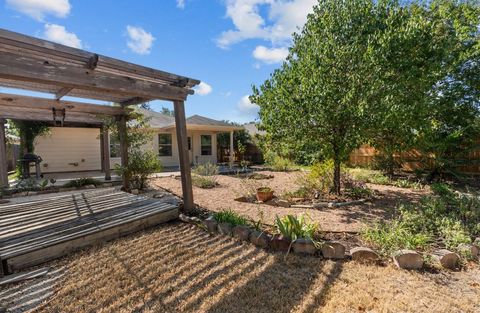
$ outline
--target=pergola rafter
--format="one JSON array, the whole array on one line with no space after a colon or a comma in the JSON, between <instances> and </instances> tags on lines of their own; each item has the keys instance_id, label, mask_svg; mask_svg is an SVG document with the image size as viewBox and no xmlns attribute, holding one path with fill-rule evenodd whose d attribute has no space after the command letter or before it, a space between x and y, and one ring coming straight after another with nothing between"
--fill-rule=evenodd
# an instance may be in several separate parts
<instances>
[{"instance_id":1,"label":"pergola rafter","mask_svg":"<svg viewBox=\"0 0 480 313\"><path fill-rule=\"evenodd\" d=\"M193 201L187 144L184 102L188 96L194 93L192 88L201 81L186 77L138 65L40 39L0 29L0 86L52 94L52 99L5 94L0 94L0 122L6 119L53 121L56 111L62 112L65 123L75 125L91 125L101 127L96 116L101 114L117 117L120 131L122 164L126 165L128 161L128 149L126 139L126 107L152 100L161 100L172 101L176 112L175 116L178 134L177 139L180 152L180 159L185 207L187 209L193 207ZM111 106L59 100L66 96L106 101L119 104L122 106ZM6 169L6 157L4 151L0 146L0 185L8 185ZM108 139L108 135L102 130L102 145L103 155L108 155L104 150L109 146L104 142ZM5 137L0 130L0 142L5 146ZM109 161L102 156L102 165L106 166ZM128 188L128 182L124 178L124 187Z\"/></svg>"}]
</instances>

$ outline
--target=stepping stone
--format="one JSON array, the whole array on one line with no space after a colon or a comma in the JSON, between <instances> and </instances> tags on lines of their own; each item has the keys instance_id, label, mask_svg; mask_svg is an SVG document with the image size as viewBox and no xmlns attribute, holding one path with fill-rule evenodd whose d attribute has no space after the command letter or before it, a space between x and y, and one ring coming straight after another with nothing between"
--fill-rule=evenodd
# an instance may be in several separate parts
<instances>
[{"instance_id":1,"label":"stepping stone","mask_svg":"<svg viewBox=\"0 0 480 313\"><path fill-rule=\"evenodd\" d=\"M378 262L380 258L378 254L374 251L371 249L367 247L355 247L350 250L350 254L352 255L352 259L355 261L362 263L373 263Z\"/></svg>"},{"instance_id":2,"label":"stepping stone","mask_svg":"<svg viewBox=\"0 0 480 313\"><path fill-rule=\"evenodd\" d=\"M393 255L393 259L394 263L398 268L410 270L417 269L421 269L423 266L423 260L422 256L418 253L416 251L412 250L402 249L404 250L399 250L394 253Z\"/></svg>"},{"instance_id":3,"label":"stepping stone","mask_svg":"<svg viewBox=\"0 0 480 313\"><path fill-rule=\"evenodd\" d=\"M208 232L213 234L218 232L218 225L217 221L212 217L214 216L211 216L209 217L203 221L204 226L206 227Z\"/></svg>"},{"instance_id":4,"label":"stepping stone","mask_svg":"<svg viewBox=\"0 0 480 313\"><path fill-rule=\"evenodd\" d=\"M334 259L341 259L345 258L345 250L346 250L345 246L338 242L334 241L328 241L323 244L321 248L322 254L325 258Z\"/></svg>"},{"instance_id":5,"label":"stepping stone","mask_svg":"<svg viewBox=\"0 0 480 313\"><path fill-rule=\"evenodd\" d=\"M241 241L248 241L250 236L251 230L248 226L242 225L238 225L233 228L233 237Z\"/></svg>"},{"instance_id":6,"label":"stepping stone","mask_svg":"<svg viewBox=\"0 0 480 313\"><path fill-rule=\"evenodd\" d=\"M258 247L264 248L268 248L270 240L270 236L264 232L263 232L255 230L253 231L252 231L249 238L251 243Z\"/></svg>"},{"instance_id":7,"label":"stepping stone","mask_svg":"<svg viewBox=\"0 0 480 313\"><path fill-rule=\"evenodd\" d=\"M302 254L313 255L316 253L317 249L313 241L309 239L305 239L302 238L295 240L292 246L294 253L298 254Z\"/></svg>"},{"instance_id":8,"label":"stepping stone","mask_svg":"<svg viewBox=\"0 0 480 313\"><path fill-rule=\"evenodd\" d=\"M186 214L179 214L179 219L183 222L187 223L191 223L192 222L190 217L185 215Z\"/></svg>"},{"instance_id":9,"label":"stepping stone","mask_svg":"<svg viewBox=\"0 0 480 313\"><path fill-rule=\"evenodd\" d=\"M271 240L270 242L270 246L273 251L289 252L288 251L290 247L291 243L291 241L290 240L284 237L279 235L275 235Z\"/></svg>"},{"instance_id":10,"label":"stepping stone","mask_svg":"<svg viewBox=\"0 0 480 313\"><path fill-rule=\"evenodd\" d=\"M434 259L436 259L442 266L443 267L449 269L454 269L458 266L460 259L460 257L455 253L445 249L441 249L434 252L433 255Z\"/></svg>"},{"instance_id":11,"label":"stepping stone","mask_svg":"<svg viewBox=\"0 0 480 313\"><path fill-rule=\"evenodd\" d=\"M232 236L232 233L233 225L229 223L225 223L225 222L223 223L218 223L218 232L223 235Z\"/></svg>"}]
</instances>

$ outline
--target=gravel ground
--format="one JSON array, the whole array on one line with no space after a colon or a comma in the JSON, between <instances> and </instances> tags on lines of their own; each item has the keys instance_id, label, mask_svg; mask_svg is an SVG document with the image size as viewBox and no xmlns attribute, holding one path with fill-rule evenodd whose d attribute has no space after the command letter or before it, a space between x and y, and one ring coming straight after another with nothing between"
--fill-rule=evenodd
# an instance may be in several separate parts
<instances>
[{"instance_id":1,"label":"gravel ground","mask_svg":"<svg viewBox=\"0 0 480 313\"><path fill-rule=\"evenodd\" d=\"M322 230L333 232L358 232L366 222L389 218L396 207L400 202L410 202L417 201L426 191L406 189L391 186L369 185L376 193L376 199L369 203L338 208L305 209L277 207L265 204L244 203L233 200L244 195L248 192L262 186L267 186L273 189L276 195L280 195L298 188L298 179L302 172L273 172L263 171L267 175L273 175L274 179L256 180L243 179L233 176L219 175L215 177L220 185L212 189L204 189L193 187L195 203L209 210L218 211L225 209L231 209L254 220L259 220L259 211L263 212L265 223L273 224L276 215L281 216L292 214L306 213L314 220L319 223ZM182 195L181 182L179 178L165 177L152 180L155 186L166 189L178 195Z\"/></svg>"},{"instance_id":2,"label":"gravel ground","mask_svg":"<svg viewBox=\"0 0 480 313\"><path fill-rule=\"evenodd\" d=\"M309 257L289 256L285 262L283 254L270 254L249 244L240 244L227 237L209 235L199 228L187 224L171 223L75 254L60 262L50 264L53 271L64 272L62 279L57 280L55 294L37 308L35 312L205 312L215 313L242 312L327 312L480 312L480 272L478 267L460 272L409 272L395 269L391 264L384 267L362 265L352 262L336 262ZM28 282L21 285L23 289L28 288ZM38 285L38 280L30 283Z\"/></svg>"}]
</instances>

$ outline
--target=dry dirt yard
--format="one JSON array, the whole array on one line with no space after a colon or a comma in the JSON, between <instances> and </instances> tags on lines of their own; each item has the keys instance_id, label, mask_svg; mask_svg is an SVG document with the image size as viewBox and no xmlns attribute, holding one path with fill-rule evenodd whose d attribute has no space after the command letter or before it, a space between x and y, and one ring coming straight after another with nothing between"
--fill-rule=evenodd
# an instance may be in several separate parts
<instances>
[{"instance_id":1,"label":"dry dirt yard","mask_svg":"<svg viewBox=\"0 0 480 313\"><path fill-rule=\"evenodd\" d=\"M214 211L219 211L225 209L231 209L254 220L258 220L260 210L264 215L264 223L273 224L276 215L280 216L305 213L318 223L323 231L332 232L358 232L365 223L380 219L388 219L399 203L417 201L428 191L400 188L391 186L373 185L367 185L376 192L376 199L369 203L338 208L305 209L277 207L265 204L242 203L233 199L243 196L247 190L254 190L258 187L265 186L272 188L277 196L298 189L298 183L301 172L273 172L263 171L259 173L275 176L274 178L261 180L242 179L234 176L217 175L218 186L211 189L193 188L195 203L204 208ZM166 189L177 195L181 196L182 192L180 179L172 177L164 177L153 180L154 186Z\"/></svg>"},{"instance_id":2,"label":"dry dirt yard","mask_svg":"<svg viewBox=\"0 0 480 313\"><path fill-rule=\"evenodd\" d=\"M250 244L241 244L228 237L211 236L197 227L177 222L165 225L74 254L65 259L50 264L55 272L62 271L63 275L56 282L55 292L34 312L206 312L215 313L242 312L394 312L480 312L480 272L478 267L467 271L434 273L397 270L390 265L384 267L362 265L352 262L337 262L315 258L290 255L285 262L282 254L270 254ZM10 286L20 297L8 297L8 291L0 291L2 301L22 301L22 296L32 300L28 294L32 289L32 285L43 287L42 280L33 280L18 286ZM38 296L43 294L41 289L33 292Z\"/></svg>"}]
</instances>

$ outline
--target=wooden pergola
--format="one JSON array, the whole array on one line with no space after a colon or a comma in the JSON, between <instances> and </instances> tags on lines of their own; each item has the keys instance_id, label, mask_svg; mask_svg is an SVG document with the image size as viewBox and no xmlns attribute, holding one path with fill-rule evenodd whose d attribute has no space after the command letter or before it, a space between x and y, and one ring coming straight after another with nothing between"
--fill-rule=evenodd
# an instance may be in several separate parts
<instances>
[{"instance_id":1,"label":"wooden pergola","mask_svg":"<svg viewBox=\"0 0 480 313\"><path fill-rule=\"evenodd\" d=\"M53 99L7 94L0 94L0 186L8 186L5 128L5 119L44 121L66 125L86 126L98 124L98 115L115 116L118 123L121 151L121 162L124 166L128 163L127 122L128 106L154 100L172 101L174 105L177 138L185 209L193 209L193 197L189 162L184 102L188 96L195 92L191 88L200 83L198 80L138 65L93 53L2 29L0 29L0 86L46 93L54 95ZM102 168L109 177L108 143L108 135L102 130ZM120 105L112 106L60 100L65 96L106 101ZM124 177L124 187L128 188L128 177Z\"/></svg>"}]
</instances>

